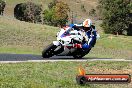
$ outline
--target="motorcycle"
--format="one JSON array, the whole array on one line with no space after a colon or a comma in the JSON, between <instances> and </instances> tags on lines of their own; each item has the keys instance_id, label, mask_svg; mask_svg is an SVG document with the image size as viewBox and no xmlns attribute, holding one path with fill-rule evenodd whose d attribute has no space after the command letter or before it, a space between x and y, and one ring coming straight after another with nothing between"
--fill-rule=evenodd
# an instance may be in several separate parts
<instances>
[{"instance_id":1,"label":"motorcycle","mask_svg":"<svg viewBox=\"0 0 132 88\"><path fill-rule=\"evenodd\" d=\"M49 58L55 55L58 56L73 56L75 58L81 58L90 52L91 48L87 49L84 49L81 47L78 46L81 45L86 42L85 41L85 40L83 36L82 37L83 33L81 30L77 30L73 29L71 30L67 33L68 32L64 31L68 29L68 27L66 28L60 28L62 29L58 32L56 38L57 36L57 41L53 41L53 43L52 43L46 48L42 51L42 57L45 58ZM94 46L96 42L96 40L95 40L92 45Z\"/></svg>"}]
</instances>

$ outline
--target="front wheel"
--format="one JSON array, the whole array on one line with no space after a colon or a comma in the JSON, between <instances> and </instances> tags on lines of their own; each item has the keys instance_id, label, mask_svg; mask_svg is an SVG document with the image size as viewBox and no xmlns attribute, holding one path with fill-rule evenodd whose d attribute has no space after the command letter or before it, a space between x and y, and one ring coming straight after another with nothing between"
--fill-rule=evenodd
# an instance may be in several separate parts
<instances>
[{"instance_id":1,"label":"front wheel","mask_svg":"<svg viewBox=\"0 0 132 88\"><path fill-rule=\"evenodd\" d=\"M47 58L51 57L55 55L55 51L54 50L58 47L52 43L49 45L49 46L42 51L42 56L43 58Z\"/></svg>"}]
</instances>

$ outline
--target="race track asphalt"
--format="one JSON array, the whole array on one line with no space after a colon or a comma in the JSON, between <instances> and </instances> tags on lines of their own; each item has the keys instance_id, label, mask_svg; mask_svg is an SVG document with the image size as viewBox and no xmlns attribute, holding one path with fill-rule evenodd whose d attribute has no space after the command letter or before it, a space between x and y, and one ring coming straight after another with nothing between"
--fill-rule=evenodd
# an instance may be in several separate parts
<instances>
[{"instance_id":1,"label":"race track asphalt","mask_svg":"<svg viewBox=\"0 0 132 88\"><path fill-rule=\"evenodd\" d=\"M48 62L63 61L94 61L98 60L105 61L132 61L132 60L119 59L105 58L93 58L95 57L92 58L86 57L79 59L75 59L71 56L54 56L50 58L42 58L42 56L40 55L24 54L0 54L0 63L10 63L25 62Z\"/></svg>"}]
</instances>

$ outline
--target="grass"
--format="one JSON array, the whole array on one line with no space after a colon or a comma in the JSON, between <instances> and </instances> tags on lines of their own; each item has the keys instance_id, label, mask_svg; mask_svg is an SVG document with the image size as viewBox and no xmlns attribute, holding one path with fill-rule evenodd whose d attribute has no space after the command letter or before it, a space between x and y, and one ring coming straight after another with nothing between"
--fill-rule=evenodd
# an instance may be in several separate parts
<instances>
[{"instance_id":1,"label":"grass","mask_svg":"<svg viewBox=\"0 0 132 88\"><path fill-rule=\"evenodd\" d=\"M28 63L10 64L0 64L0 88L50 88L48 87L53 88L130 88L132 84L132 83L128 84L90 84L83 86L77 85L76 82L75 78L78 73L78 68L81 64L83 66L87 73L88 74L112 74L110 73L117 74L131 74L132 76L132 66L131 62L124 62L100 61L96 61L92 62L58 62L48 63L50 62L44 63Z\"/></svg>"},{"instance_id":2,"label":"grass","mask_svg":"<svg viewBox=\"0 0 132 88\"><path fill-rule=\"evenodd\" d=\"M3 50L0 50L1 54L3 51L3 53L10 52L10 49L13 54L13 52L12 51L20 53L22 49L22 52L26 51L25 52L29 51L29 53L32 52L39 53L40 51L54 40L55 40L55 38L57 31L60 31L56 29L59 29L57 28L44 25L28 23L19 21L14 19L5 19L1 17L0 18L0 48Z\"/></svg>"}]
</instances>

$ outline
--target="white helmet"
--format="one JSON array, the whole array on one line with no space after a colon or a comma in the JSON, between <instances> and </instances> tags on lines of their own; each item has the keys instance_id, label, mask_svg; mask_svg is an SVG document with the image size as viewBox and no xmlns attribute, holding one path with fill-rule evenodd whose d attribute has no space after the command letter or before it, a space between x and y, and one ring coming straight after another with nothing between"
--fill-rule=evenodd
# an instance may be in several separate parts
<instances>
[{"instance_id":1,"label":"white helmet","mask_svg":"<svg viewBox=\"0 0 132 88\"><path fill-rule=\"evenodd\" d=\"M90 27L92 25L92 21L90 19L86 19L83 23L83 26L86 27Z\"/></svg>"}]
</instances>

